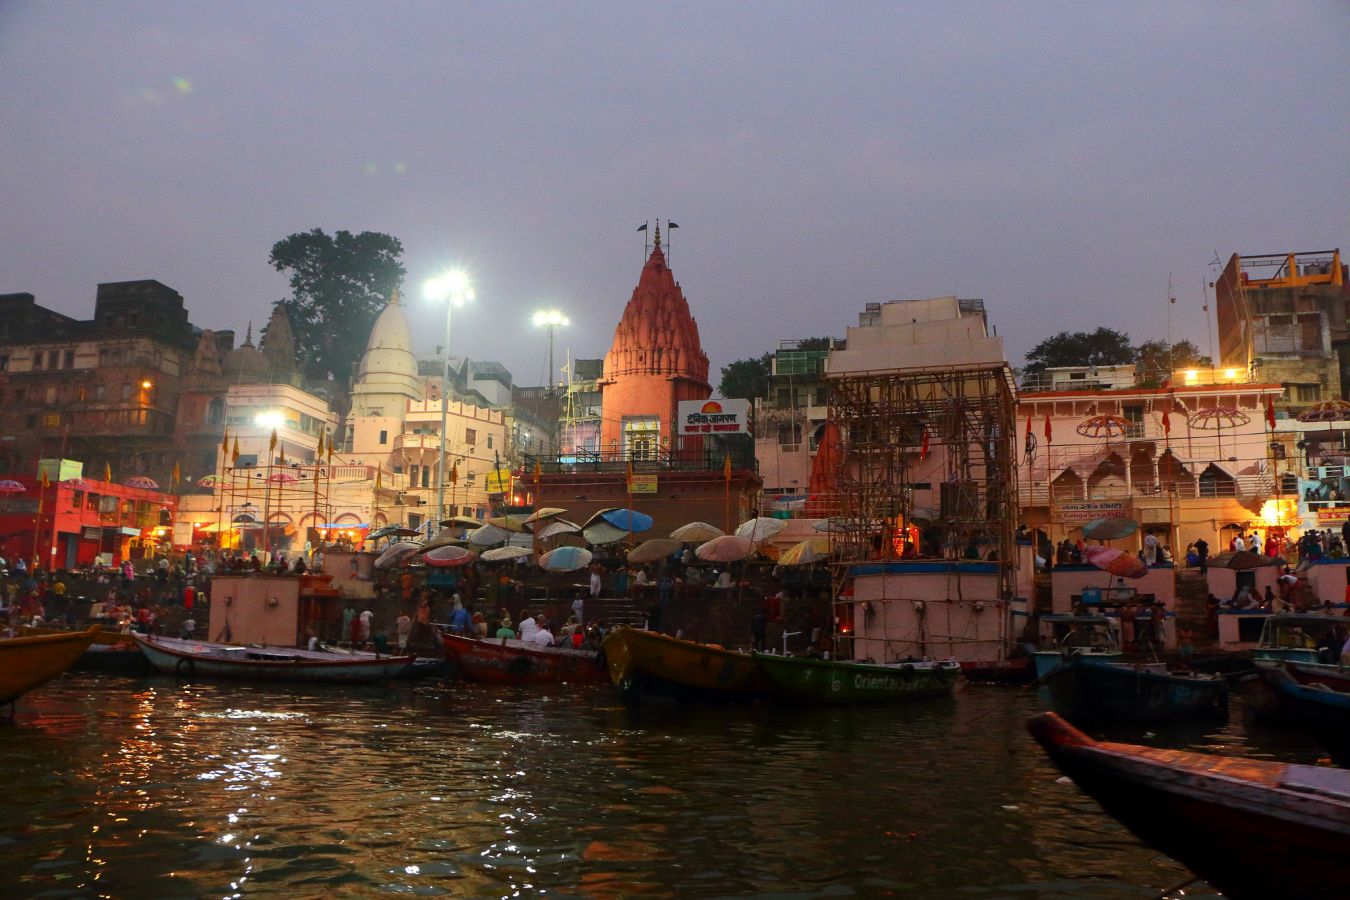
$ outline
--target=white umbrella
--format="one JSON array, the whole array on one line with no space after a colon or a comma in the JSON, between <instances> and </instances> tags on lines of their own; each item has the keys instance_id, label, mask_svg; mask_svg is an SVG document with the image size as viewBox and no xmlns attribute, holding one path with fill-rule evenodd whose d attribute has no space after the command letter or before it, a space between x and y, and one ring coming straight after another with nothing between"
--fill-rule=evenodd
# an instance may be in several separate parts
<instances>
[{"instance_id":1,"label":"white umbrella","mask_svg":"<svg viewBox=\"0 0 1350 900\"><path fill-rule=\"evenodd\" d=\"M754 542L748 538L736 535L725 535L713 539L699 546L695 551L695 555L700 559L713 562L731 562L748 558L754 551Z\"/></svg>"},{"instance_id":2,"label":"white umbrella","mask_svg":"<svg viewBox=\"0 0 1350 900\"><path fill-rule=\"evenodd\" d=\"M770 540L783 530L786 525L786 520L767 517L757 517L741 524L735 531L735 535L747 538L756 543Z\"/></svg>"},{"instance_id":3,"label":"white umbrella","mask_svg":"<svg viewBox=\"0 0 1350 900\"><path fill-rule=\"evenodd\" d=\"M695 521L679 527L670 533L670 538L686 543L698 543L708 541L724 535L726 533L718 528L705 522Z\"/></svg>"},{"instance_id":4,"label":"white umbrella","mask_svg":"<svg viewBox=\"0 0 1350 900\"><path fill-rule=\"evenodd\" d=\"M622 540L627 537L628 532L603 521L598 521L583 529L582 533L588 542L594 545L603 545Z\"/></svg>"},{"instance_id":5,"label":"white umbrella","mask_svg":"<svg viewBox=\"0 0 1350 900\"><path fill-rule=\"evenodd\" d=\"M492 525L484 525L467 534L468 543L474 546L483 547L504 543L510 536L510 532Z\"/></svg>"},{"instance_id":6,"label":"white umbrella","mask_svg":"<svg viewBox=\"0 0 1350 900\"><path fill-rule=\"evenodd\" d=\"M486 551L481 555L480 559L487 562L508 561L528 557L533 554L529 547L504 546Z\"/></svg>"},{"instance_id":7,"label":"white umbrella","mask_svg":"<svg viewBox=\"0 0 1350 900\"><path fill-rule=\"evenodd\" d=\"M397 541L390 544L373 563L374 567L380 569L390 568L421 550L423 545L419 543L408 541Z\"/></svg>"},{"instance_id":8,"label":"white umbrella","mask_svg":"<svg viewBox=\"0 0 1350 900\"><path fill-rule=\"evenodd\" d=\"M561 534L574 533L581 533L581 527L570 521L563 519L556 519L539 528L536 535L542 540L547 539Z\"/></svg>"},{"instance_id":9,"label":"white umbrella","mask_svg":"<svg viewBox=\"0 0 1350 900\"><path fill-rule=\"evenodd\" d=\"M548 571L566 572L581 569L588 565L593 558L591 552L583 548L566 546L555 549L541 557L539 563L540 567Z\"/></svg>"}]
</instances>

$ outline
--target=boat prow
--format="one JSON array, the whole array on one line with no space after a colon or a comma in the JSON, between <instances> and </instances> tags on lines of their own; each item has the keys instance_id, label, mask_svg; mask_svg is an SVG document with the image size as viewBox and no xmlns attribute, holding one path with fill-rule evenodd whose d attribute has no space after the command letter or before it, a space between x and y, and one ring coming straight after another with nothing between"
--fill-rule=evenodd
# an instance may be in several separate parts
<instances>
[{"instance_id":1,"label":"boat prow","mask_svg":"<svg viewBox=\"0 0 1350 900\"><path fill-rule=\"evenodd\" d=\"M608 634L602 645L610 678L625 699L634 699L647 692L683 699L708 700L754 697L768 692L768 684L751 654L727 649L719 645L700 643L637 628L619 627Z\"/></svg>"},{"instance_id":2,"label":"boat prow","mask_svg":"<svg viewBox=\"0 0 1350 900\"><path fill-rule=\"evenodd\" d=\"M101 631L100 627L95 625L82 632L36 635L0 640L0 704L9 703L67 670L80 658Z\"/></svg>"}]
</instances>

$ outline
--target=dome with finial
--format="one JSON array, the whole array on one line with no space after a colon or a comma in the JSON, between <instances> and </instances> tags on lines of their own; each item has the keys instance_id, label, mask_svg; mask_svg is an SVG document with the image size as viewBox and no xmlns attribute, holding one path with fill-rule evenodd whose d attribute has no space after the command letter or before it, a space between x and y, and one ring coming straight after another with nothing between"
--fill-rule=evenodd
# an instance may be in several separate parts
<instances>
[{"instance_id":1,"label":"dome with finial","mask_svg":"<svg viewBox=\"0 0 1350 900\"><path fill-rule=\"evenodd\" d=\"M603 378L608 381L623 375L657 374L684 377L706 383L709 371L708 359L702 348L697 325L679 285L667 265L661 243L659 222L655 234L654 246L615 332L611 347L604 360Z\"/></svg>"},{"instance_id":2,"label":"dome with finial","mask_svg":"<svg viewBox=\"0 0 1350 900\"><path fill-rule=\"evenodd\" d=\"M269 379L270 366L266 357L253 344L251 334L251 320L248 325L244 343L230 352L226 357L222 369L222 374L233 383L266 383Z\"/></svg>"},{"instance_id":3,"label":"dome with finial","mask_svg":"<svg viewBox=\"0 0 1350 900\"><path fill-rule=\"evenodd\" d=\"M289 317L282 303L278 302L275 306L262 340L261 352L267 360L273 382L287 382L292 380L297 371L295 344Z\"/></svg>"},{"instance_id":4,"label":"dome with finial","mask_svg":"<svg viewBox=\"0 0 1350 900\"><path fill-rule=\"evenodd\" d=\"M400 299L399 291L395 290L373 325L366 350L360 362L353 391L353 412L358 415L402 415L407 400L419 400L420 394L416 358L412 350L411 332Z\"/></svg>"}]
</instances>

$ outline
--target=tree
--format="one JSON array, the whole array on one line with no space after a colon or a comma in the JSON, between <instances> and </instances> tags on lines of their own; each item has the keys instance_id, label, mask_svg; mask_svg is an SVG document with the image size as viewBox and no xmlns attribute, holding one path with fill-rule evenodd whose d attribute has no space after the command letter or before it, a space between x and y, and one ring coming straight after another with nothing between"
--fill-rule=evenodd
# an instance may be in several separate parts
<instances>
[{"instance_id":1,"label":"tree","mask_svg":"<svg viewBox=\"0 0 1350 900\"><path fill-rule=\"evenodd\" d=\"M767 389L767 382L772 369L772 353L766 353L759 357L734 361L721 369L721 379L719 390L722 396L729 399L751 399L764 396Z\"/></svg>"},{"instance_id":2,"label":"tree","mask_svg":"<svg viewBox=\"0 0 1350 900\"><path fill-rule=\"evenodd\" d=\"M288 312L305 377L316 380L332 378L340 385L346 386L369 338L373 324L392 292L401 287L406 271L400 260L403 249L398 239L382 233L337 231L332 237L317 228L307 232L293 234L273 245L269 260L276 270L289 272L292 295L280 303Z\"/></svg>"},{"instance_id":3,"label":"tree","mask_svg":"<svg viewBox=\"0 0 1350 900\"><path fill-rule=\"evenodd\" d=\"M1184 340L1173 343L1169 349L1166 339L1141 342L1135 350L1136 362L1139 367L1141 376L1145 382L1159 383L1171 377L1172 372L1179 369L1209 367L1210 363L1209 359L1201 355L1197 346L1189 340Z\"/></svg>"},{"instance_id":4,"label":"tree","mask_svg":"<svg viewBox=\"0 0 1350 900\"><path fill-rule=\"evenodd\" d=\"M1136 355L1128 334L1099 326L1094 332L1061 332L1040 342L1026 354L1027 364L1025 372L1036 373L1053 367L1118 365L1134 363Z\"/></svg>"},{"instance_id":5,"label":"tree","mask_svg":"<svg viewBox=\"0 0 1350 900\"><path fill-rule=\"evenodd\" d=\"M814 337L812 338L803 339L798 342L797 349L805 351L812 350L829 350L834 339L830 337Z\"/></svg>"}]
</instances>

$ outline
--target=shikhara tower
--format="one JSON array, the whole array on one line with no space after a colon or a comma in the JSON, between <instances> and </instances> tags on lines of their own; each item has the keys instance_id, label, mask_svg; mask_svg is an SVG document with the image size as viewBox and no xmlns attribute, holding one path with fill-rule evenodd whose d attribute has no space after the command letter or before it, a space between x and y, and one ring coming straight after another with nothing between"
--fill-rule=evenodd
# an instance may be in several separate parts
<instances>
[{"instance_id":1,"label":"shikhara tower","mask_svg":"<svg viewBox=\"0 0 1350 900\"><path fill-rule=\"evenodd\" d=\"M664 256L658 223L652 251L618 325L610 348L605 357L601 382L603 417L600 449L606 453L621 453L626 457L643 458L671 448L674 441L674 426L677 404L681 400L705 400L711 395L708 359L701 346L697 324Z\"/></svg>"}]
</instances>

